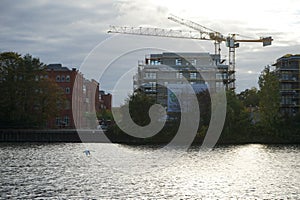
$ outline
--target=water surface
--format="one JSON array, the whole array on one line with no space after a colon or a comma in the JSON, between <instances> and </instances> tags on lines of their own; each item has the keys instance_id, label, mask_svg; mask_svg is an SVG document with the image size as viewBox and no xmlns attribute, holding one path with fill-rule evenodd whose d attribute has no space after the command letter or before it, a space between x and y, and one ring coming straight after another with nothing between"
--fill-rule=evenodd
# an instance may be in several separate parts
<instances>
[{"instance_id":1,"label":"water surface","mask_svg":"<svg viewBox=\"0 0 300 200\"><path fill-rule=\"evenodd\" d=\"M156 199L225 199L263 199L286 198L295 199L300 198L300 147L291 145L250 145L224 146L216 148L212 151L201 151L196 147L192 148L187 152L179 148L167 151L158 151L154 148L143 146L133 146L106 144L69 144L0 144L0 170L1 178L0 184L1 198L38 199L52 198L71 199L85 198L90 199L135 199L139 198ZM89 147L92 156L87 156L82 152Z\"/></svg>"}]
</instances>

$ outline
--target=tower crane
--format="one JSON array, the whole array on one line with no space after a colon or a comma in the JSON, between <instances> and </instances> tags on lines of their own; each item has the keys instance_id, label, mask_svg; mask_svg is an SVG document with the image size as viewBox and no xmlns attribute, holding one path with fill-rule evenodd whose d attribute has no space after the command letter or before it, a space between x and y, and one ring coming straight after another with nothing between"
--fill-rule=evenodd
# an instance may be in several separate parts
<instances>
[{"instance_id":1,"label":"tower crane","mask_svg":"<svg viewBox=\"0 0 300 200\"><path fill-rule=\"evenodd\" d=\"M192 31L178 30L157 28L141 27L127 27L111 26L107 33L116 33L137 35L154 36L176 38L192 39L201 40L210 40L214 41L215 48L216 64L220 64L220 54L221 50L220 45L224 41L229 50L229 54L228 73L233 81L233 90L235 87L234 83L235 77L235 49L239 47L239 42L261 42L265 46L271 45L273 40L272 37L261 37L257 39L237 39L238 34L230 34L226 37L219 32L206 27L190 20L185 19L178 17L174 15L170 15L168 19L192 29L194 30ZM229 82L227 82L226 84L227 90Z\"/></svg>"},{"instance_id":2,"label":"tower crane","mask_svg":"<svg viewBox=\"0 0 300 200\"><path fill-rule=\"evenodd\" d=\"M199 32L202 36L202 38L209 38L209 40L214 40L215 42L215 52L216 56L218 53L220 56L221 47L220 49L220 44L222 41L226 41L226 38L219 32L213 30L197 23L186 19L180 18L174 15L170 15L168 18L168 19L180 24L188 27Z\"/></svg>"}]
</instances>

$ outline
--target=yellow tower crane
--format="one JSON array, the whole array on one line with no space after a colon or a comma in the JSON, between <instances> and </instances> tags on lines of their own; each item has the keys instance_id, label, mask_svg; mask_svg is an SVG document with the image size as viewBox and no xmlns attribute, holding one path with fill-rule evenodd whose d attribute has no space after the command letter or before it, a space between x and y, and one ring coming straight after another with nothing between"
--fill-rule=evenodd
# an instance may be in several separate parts
<instances>
[{"instance_id":1,"label":"yellow tower crane","mask_svg":"<svg viewBox=\"0 0 300 200\"><path fill-rule=\"evenodd\" d=\"M273 41L272 37L261 37L257 39L237 39L238 34L230 34L226 37L219 32L211 29L192 21L178 17L172 14L168 19L180 24L188 27L194 30L194 31L177 30L157 28L139 27L127 27L111 26L107 33L117 33L138 35L153 36L165 37L176 38L193 39L200 40L210 40L214 41L216 59L216 64L220 64L221 60L220 51L221 53L220 43L225 42L229 50L228 67L228 75L232 77L227 81L232 80L231 86L228 85L231 83L227 82L226 85L227 89L234 89L235 87L234 80L235 82L235 49L239 47L239 42L261 42L265 46L271 45L272 41Z\"/></svg>"}]
</instances>

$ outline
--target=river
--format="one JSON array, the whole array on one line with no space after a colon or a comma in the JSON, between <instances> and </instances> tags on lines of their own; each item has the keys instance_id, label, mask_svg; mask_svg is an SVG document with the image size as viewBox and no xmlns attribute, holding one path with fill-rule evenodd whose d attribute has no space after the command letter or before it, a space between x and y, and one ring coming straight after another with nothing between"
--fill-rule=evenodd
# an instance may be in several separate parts
<instances>
[{"instance_id":1,"label":"river","mask_svg":"<svg viewBox=\"0 0 300 200\"><path fill-rule=\"evenodd\" d=\"M0 183L1 199L58 199L174 199L300 199L300 145L263 145L257 144L222 146L217 147L212 150L201 150L197 147L193 147L187 150L177 147L166 149L162 149L157 146L133 146L109 144L91 144L69 143L43 144L11 144L1 143L0 148L0 171L1 176ZM91 155L87 156L84 151L90 149Z\"/></svg>"}]
</instances>

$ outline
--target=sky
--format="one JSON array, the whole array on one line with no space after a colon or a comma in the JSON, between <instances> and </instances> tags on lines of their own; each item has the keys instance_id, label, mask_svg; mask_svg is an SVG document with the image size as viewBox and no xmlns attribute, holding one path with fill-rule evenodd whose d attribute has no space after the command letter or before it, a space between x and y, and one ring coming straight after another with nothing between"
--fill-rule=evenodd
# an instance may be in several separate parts
<instances>
[{"instance_id":1,"label":"sky","mask_svg":"<svg viewBox=\"0 0 300 200\"><path fill-rule=\"evenodd\" d=\"M88 78L90 73L92 78L100 81L100 88L115 94L113 105L120 105L132 87L132 75L136 72L138 60L143 60L145 54L156 53L166 50L170 51L213 52L214 47L212 41L196 41L136 36L113 35L106 33L110 25L156 27L169 29L190 30L167 19L170 14L194 21L200 24L220 32L225 36L231 33L236 33L242 37L258 38L262 36L272 36L274 40L272 46L262 47L262 43L241 43L236 52L236 79L237 92L253 87L257 87L258 76L265 66L273 64L280 57L286 54L295 54L300 53L300 0L287 0L283 1L273 0L257 0L247 1L229 0L225 1L219 0L210 1L194 0L177 1L171 0L119 0L115 1L107 0L66 0L62 1L56 0L2 0L0 10L0 52L12 51L24 54L28 53L39 58L44 64L60 63L70 68L75 67L81 70ZM228 50L223 44L221 54L223 58L228 58ZM116 84L122 87L116 94L113 89Z\"/></svg>"}]
</instances>

